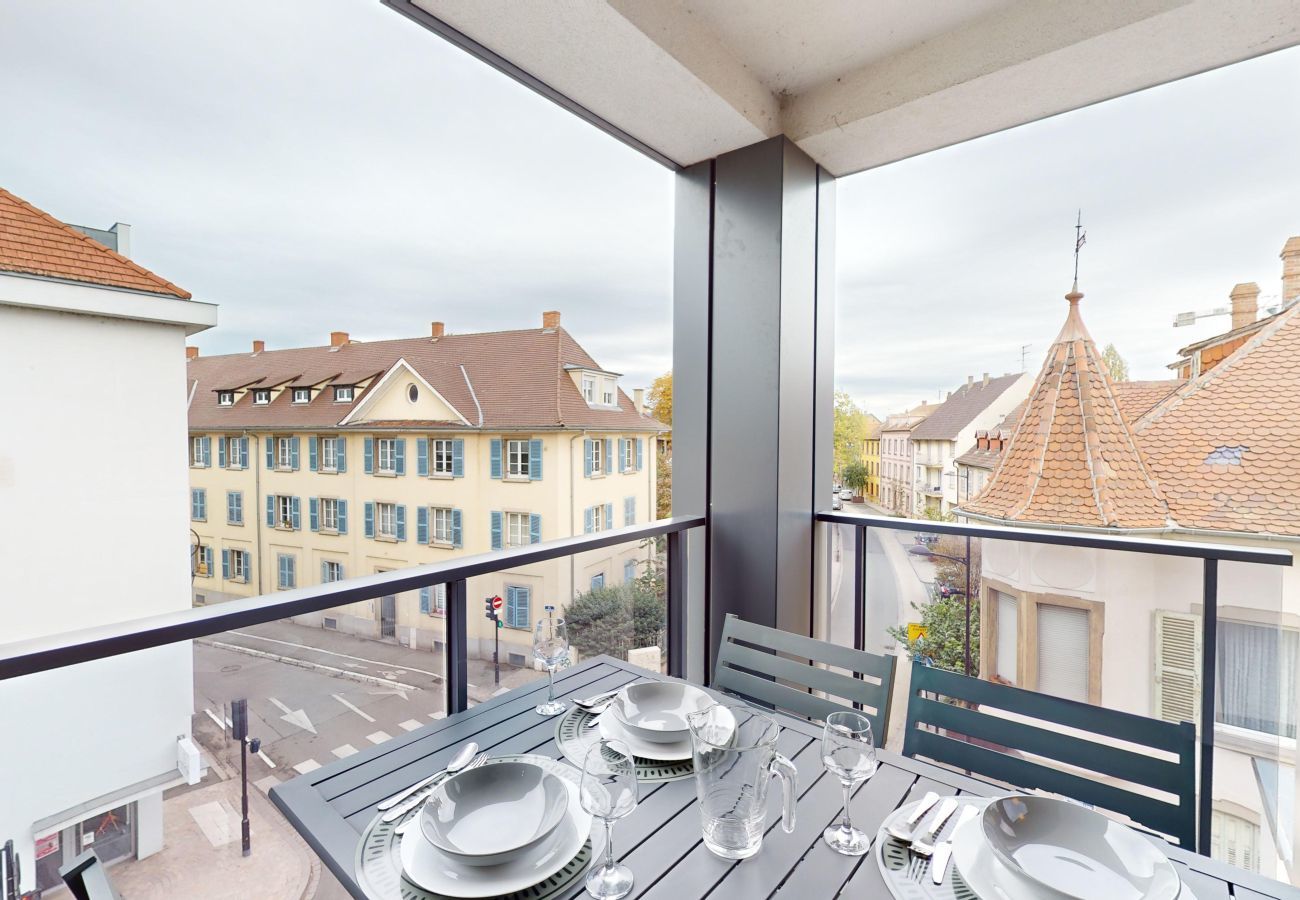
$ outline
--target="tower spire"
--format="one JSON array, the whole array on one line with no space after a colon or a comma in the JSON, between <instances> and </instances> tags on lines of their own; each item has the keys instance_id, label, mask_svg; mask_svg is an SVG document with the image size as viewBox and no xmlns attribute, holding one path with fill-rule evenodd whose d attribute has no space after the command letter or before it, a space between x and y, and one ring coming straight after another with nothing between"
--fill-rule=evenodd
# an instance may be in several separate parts
<instances>
[{"instance_id":1,"label":"tower spire","mask_svg":"<svg viewBox=\"0 0 1300 900\"><path fill-rule=\"evenodd\" d=\"M1078 268L1080 251L1086 242L1086 232L1083 231L1081 221L1081 209L1079 209L1076 224L1076 240L1074 252L1074 275L1072 293L1078 293Z\"/></svg>"}]
</instances>

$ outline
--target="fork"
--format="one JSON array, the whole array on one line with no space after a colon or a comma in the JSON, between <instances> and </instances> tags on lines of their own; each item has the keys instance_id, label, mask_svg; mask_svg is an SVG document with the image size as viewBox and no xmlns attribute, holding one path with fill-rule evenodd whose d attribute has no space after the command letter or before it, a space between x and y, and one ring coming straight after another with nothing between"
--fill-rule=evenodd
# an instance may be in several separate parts
<instances>
[{"instance_id":1,"label":"fork","mask_svg":"<svg viewBox=\"0 0 1300 900\"><path fill-rule=\"evenodd\" d=\"M913 840L910 848L912 853L924 859L930 858L935 850L935 839L949 818L958 807L958 801L953 796L943 800L928 827L924 829L919 838Z\"/></svg>"},{"instance_id":2,"label":"fork","mask_svg":"<svg viewBox=\"0 0 1300 900\"><path fill-rule=\"evenodd\" d=\"M444 778L425 787L397 807L385 814L384 821L395 821L421 805L425 802L432 791ZM456 774L462 773L479 767L487 761L489 755L485 752L479 755ZM417 815L400 824L395 830L398 835L402 834L418 819Z\"/></svg>"},{"instance_id":3,"label":"fork","mask_svg":"<svg viewBox=\"0 0 1300 900\"><path fill-rule=\"evenodd\" d=\"M888 835L903 844L910 844L917 835L918 824L923 818L940 799L936 792L931 791L926 793L917 806L904 822L896 822L890 825L887 830Z\"/></svg>"}]
</instances>

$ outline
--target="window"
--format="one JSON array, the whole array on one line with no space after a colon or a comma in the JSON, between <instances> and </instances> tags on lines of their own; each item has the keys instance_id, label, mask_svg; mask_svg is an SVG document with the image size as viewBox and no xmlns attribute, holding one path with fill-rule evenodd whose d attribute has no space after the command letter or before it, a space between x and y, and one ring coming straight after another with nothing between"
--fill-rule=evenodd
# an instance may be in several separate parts
<instances>
[{"instance_id":1,"label":"window","mask_svg":"<svg viewBox=\"0 0 1300 900\"><path fill-rule=\"evenodd\" d=\"M269 404L271 397L271 392L268 390L256 390L254 393L254 404L261 405Z\"/></svg>"},{"instance_id":2,"label":"window","mask_svg":"<svg viewBox=\"0 0 1300 900\"><path fill-rule=\"evenodd\" d=\"M602 394L602 404L609 406L615 405L615 390L613 382L608 380L604 382Z\"/></svg>"},{"instance_id":3,"label":"window","mask_svg":"<svg viewBox=\"0 0 1300 900\"><path fill-rule=\"evenodd\" d=\"M1263 625L1221 619L1217 634L1218 661L1216 693L1216 721L1223 724L1287 738L1297 737L1297 711L1295 681L1298 654L1300 650L1300 632Z\"/></svg>"},{"instance_id":4,"label":"window","mask_svg":"<svg viewBox=\"0 0 1300 900\"><path fill-rule=\"evenodd\" d=\"M296 557L290 554L277 554L278 584L279 589L290 589L296 587Z\"/></svg>"},{"instance_id":5,"label":"window","mask_svg":"<svg viewBox=\"0 0 1300 900\"><path fill-rule=\"evenodd\" d=\"M195 488L191 490L191 519L197 521L206 521L206 491L202 488Z\"/></svg>"},{"instance_id":6,"label":"window","mask_svg":"<svg viewBox=\"0 0 1300 900\"><path fill-rule=\"evenodd\" d=\"M590 584L590 590L594 591L605 588L605 574L603 572L591 575Z\"/></svg>"},{"instance_id":7,"label":"window","mask_svg":"<svg viewBox=\"0 0 1300 900\"><path fill-rule=\"evenodd\" d=\"M995 639L996 654L995 663L995 674L1000 678L1012 684L1018 684L1017 658L1018 650L1018 600L1015 596L990 589L990 594L995 603L996 630Z\"/></svg>"},{"instance_id":8,"label":"window","mask_svg":"<svg viewBox=\"0 0 1300 900\"><path fill-rule=\"evenodd\" d=\"M214 573L213 570L213 548L209 545L202 545L197 548L195 566L196 564L195 574L199 577L212 577Z\"/></svg>"},{"instance_id":9,"label":"window","mask_svg":"<svg viewBox=\"0 0 1300 900\"><path fill-rule=\"evenodd\" d=\"M380 537L397 538L397 527L396 504L390 503L376 503L376 532Z\"/></svg>"},{"instance_id":10,"label":"window","mask_svg":"<svg viewBox=\"0 0 1300 900\"><path fill-rule=\"evenodd\" d=\"M1211 834L1211 858L1254 872L1260 871L1260 864L1258 847L1260 827L1242 817L1215 809L1212 813Z\"/></svg>"},{"instance_id":11,"label":"window","mask_svg":"<svg viewBox=\"0 0 1300 900\"><path fill-rule=\"evenodd\" d=\"M419 400L419 388L413 383L408 385L407 390L407 398L409 403L414 404Z\"/></svg>"},{"instance_id":12,"label":"window","mask_svg":"<svg viewBox=\"0 0 1300 900\"><path fill-rule=\"evenodd\" d=\"M218 394L218 402L219 406L233 406L235 397L233 391L220 391Z\"/></svg>"},{"instance_id":13,"label":"window","mask_svg":"<svg viewBox=\"0 0 1300 900\"><path fill-rule=\"evenodd\" d=\"M594 377L588 376L582 376L582 390L584 398L589 405L595 403L596 382Z\"/></svg>"},{"instance_id":14,"label":"window","mask_svg":"<svg viewBox=\"0 0 1300 900\"><path fill-rule=\"evenodd\" d=\"M333 437L322 437L320 441L320 450L321 456L320 467L322 471L333 472L338 470L338 450L339 438Z\"/></svg>"},{"instance_id":15,"label":"window","mask_svg":"<svg viewBox=\"0 0 1300 900\"><path fill-rule=\"evenodd\" d=\"M597 439L589 439L590 443L591 457L590 475L598 475L604 472L603 456L604 448L604 441Z\"/></svg>"},{"instance_id":16,"label":"window","mask_svg":"<svg viewBox=\"0 0 1300 900\"><path fill-rule=\"evenodd\" d=\"M628 559L624 563L624 582L630 582L636 579L636 570L637 564L635 560Z\"/></svg>"},{"instance_id":17,"label":"window","mask_svg":"<svg viewBox=\"0 0 1300 900\"><path fill-rule=\"evenodd\" d=\"M209 457L205 451L208 439L200 436L196 436L191 438L191 465L198 467L202 467L208 464L205 460Z\"/></svg>"},{"instance_id":18,"label":"window","mask_svg":"<svg viewBox=\"0 0 1300 900\"><path fill-rule=\"evenodd\" d=\"M527 478L530 472L529 465L529 440L510 440L506 442L507 448L507 477Z\"/></svg>"},{"instance_id":19,"label":"window","mask_svg":"<svg viewBox=\"0 0 1300 900\"><path fill-rule=\"evenodd\" d=\"M433 508L431 512L432 518L431 542L451 545L452 541L452 521L453 511L449 508Z\"/></svg>"},{"instance_id":20,"label":"window","mask_svg":"<svg viewBox=\"0 0 1300 900\"><path fill-rule=\"evenodd\" d=\"M320 527L322 531L339 532L339 500L335 498L320 498Z\"/></svg>"},{"instance_id":21,"label":"window","mask_svg":"<svg viewBox=\"0 0 1300 900\"><path fill-rule=\"evenodd\" d=\"M327 560L321 562L321 579L322 583L328 583L340 581L344 579L343 566L342 562Z\"/></svg>"},{"instance_id":22,"label":"window","mask_svg":"<svg viewBox=\"0 0 1300 900\"><path fill-rule=\"evenodd\" d=\"M397 469L397 438L381 438L377 440L378 450L378 471L384 473L395 474Z\"/></svg>"},{"instance_id":23,"label":"window","mask_svg":"<svg viewBox=\"0 0 1300 900\"><path fill-rule=\"evenodd\" d=\"M275 498L275 523L276 527L285 528L294 528L293 515L293 497L286 495L277 495Z\"/></svg>"},{"instance_id":24,"label":"window","mask_svg":"<svg viewBox=\"0 0 1300 900\"><path fill-rule=\"evenodd\" d=\"M505 589L505 606L503 622L506 627L524 629L531 629L530 603L531 599L531 588L522 586L515 586L507 585Z\"/></svg>"},{"instance_id":25,"label":"window","mask_svg":"<svg viewBox=\"0 0 1300 900\"><path fill-rule=\"evenodd\" d=\"M636 470L636 444L634 440L630 439L623 439L621 442L623 446L623 472L632 472Z\"/></svg>"},{"instance_id":26,"label":"window","mask_svg":"<svg viewBox=\"0 0 1300 900\"><path fill-rule=\"evenodd\" d=\"M436 475L454 475L454 441L449 439L435 439L430 442L432 473Z\"/></svg>"},{"instance_id":27,"label":"window","mask_svg":"<svg viewBox=\"0 0 1300 900\"><path fill-rule=\"evenodd\" d=\"M447 587L444 583L430 587L422 588L419 593L420 613L428 615L442 617L446 615L446 591Z\"/></svg>"},{"instance_id":28,"label":"window","mask_svg":"<svg viewBox=\"0 0 1300 900\"><path fill-rule=\"evenodd\" d=\"M629 496L624 499L623 517L623 526L630 526L636 523L636 496Z\"/></svg>"},{"instance_id":29,"label":"window","mask_svg":"<svg viewBox=\"0 0 1300 900\"><path fill-rule=\"evenodd\" d=\"M293 392L293 403L308 403L311 398L311 393L310 388L295 388Z\"/></svg>"},{"instance_id":30,"label":"window","mask_svg":"<svg viewBox=\"0 0 1300 900\"><path fill-rule=\"evenodd\" d=\"M223 439L228 468L235 469L243 469L248 467L248 437L230 437Z\"/></svg>"},{"instance_id":31,"label":"window","mask_svg":"<svg viewBox=\"0 0 1300 900\"><path fill-rule=\"evenodd\" d=\"M506 534L506 545L512 547L523 546L530 543L530 515L525 513L509 512L505 514Z\"/></svg>"},{"instance_id":32,"label":"window","mask_svg":"<svg viewBox=\"0 0 1300 900\"><path fill-rule=\"evenodd\" d=\"M609 529L611 525L606 516L606 507L603 505L598 505L592 508L592 526L590 530L593 532L598 532Z\"/></svg>"},{"instance_id":33,"label":"window","mask_svg":"<svg viewBox=\"0 0 1300 900\"><path fill-rule=\"evenodd\" d=\"M242 492L238 491L227 491L227 520L229 525L244 525L243 510L243 503Z\"/></svg>"},{"instance_id":34,"label":"window","mask_svg":"<svg viewBox=\"0 0 1300 900\"><path fill-rule=\"evenodd\" d=\"M354 386L335 386L333 389L333 398L335 402L352 402L354 395Z\"/></svg>"},{"instance_id":35,"label":"window","mask_svg":"<svg viewBox=\"0 0 1300 900\"><path fill-rule=\"evenodd\" d=\"M279 437L275 439L276 441L276 468L283 470L291 470L293 467L293 442L291 437Z\"/></svg>"},{"instance_id":36,"label":"window","mask_svg":"<svg viewBox=\"0 0 1300 900\"><path fill-rule=\"evenodd\" d=\"M1089 701L1090 663L1090 618L1087 610L1039 603L1037 607L1037 634L1038 692L1084 702Z\"/></svg>"},{"instance_id":37,"label":"window","mask_svg":"<svg viewBox=\"0 0 1300 900\"><path fill-rule=\"evenodd\" d=\"M225 567L224 577L228 580L247 583L250 569L250 559L247 551L231 549L232 550L223 550L223 557L225 561Z\"/></svg>"}]
</instances>

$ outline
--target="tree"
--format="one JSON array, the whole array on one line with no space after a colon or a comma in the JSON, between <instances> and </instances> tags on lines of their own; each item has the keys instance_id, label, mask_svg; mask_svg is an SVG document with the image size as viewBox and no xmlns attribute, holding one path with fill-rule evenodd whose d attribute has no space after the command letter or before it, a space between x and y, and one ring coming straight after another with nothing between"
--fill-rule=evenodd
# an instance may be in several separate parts
<instances>
[{"instance_id":1,"label":"tree","mask_svg":"<svg viewBox=\"0 0 1300 900\"><path fill-rule=\"evenodd\" d=\"M958 536L945 536L932 546L935 577L929 602L916 608L926 635L914 641L908 639L906 624L889 628L888 633L897 641L905 646L911 656L931 659L935 665L951 671L964 672L965 664L964 642L966 615L966 538ZM979 672L979 646L981 547L980 539L970 539L970 590L971 662L973 675Z\"/></svg>"},{"instance_id":2,"label":"tree","mask_svg":"<svg viewBox=\"0 0 1300 900\"><path fill-rule=\"evenodd\" d=\"M852 489L857 496L861 496L865 489L869 477L866 465L860 462L851 462L841 473L844 485Z\"/></svg>"},{"instance_id":3,"label":"tree","mask_svg":"<svg viewBox=\"0 0 1300 900\"><path fill-rule=\"evenodd\" d=\"M666 592L662 557L645 564L647 570L635 579L616 585L595 589L579 595L566 607L564 614L571 644L576 647L583 658L602 653L625 659L630 648L657 646L666 653Z\"/></svg>"},{"instance_id":4,"label":"tree","mask_svg":"<svg viewBox=\"0 0 1300 900\"><path fill-rule=\"evenodd\" d=\"M673 389L672 372L670 371L656 378L649 389L646 398L646 409L655 419L671 428L673 417Z\"/></svg>"},{"instance_id":5,"label":"tree","mask_svg":"<svg viewBox=\"0 0 1300 900\"><path fill-rule=\"evenodd\" d=\"M672 501L672 457L666 448L657 450L656 483L656 518L664 519L671 517Z\"/></svg>"},{"instance_id":6,"label":"tree","mask_svg":"<svg viewBox=\"0 0 1300 900\"><path fill-rule=\"evenodd\" d=\"M864 442L868 433L869 415L856 404L847 392L836 391L834 401L833 437L835 470L842 477L849 465L861 461L864 453Z\"/></svg>"},{"instance_id":7,"label":"tree","mask_svg":"<svg viewBox=\"0 0 1300 900\"><path fill-rule=\"evenodd\" d=\"M1122 358L1114 344L1110 343L1104 349L1102 355L1102 361L1108 370L1112 382L1123 382L1129 380L1129 371L1126 361Z\"/></svg>"}]
</instances>

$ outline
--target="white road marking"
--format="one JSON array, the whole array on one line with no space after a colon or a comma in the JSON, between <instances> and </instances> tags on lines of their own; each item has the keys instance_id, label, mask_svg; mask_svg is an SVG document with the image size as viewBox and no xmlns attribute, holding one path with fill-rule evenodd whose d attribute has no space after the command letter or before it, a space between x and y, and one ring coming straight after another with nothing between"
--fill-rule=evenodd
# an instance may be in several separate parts
<instances>
[{"instance_id":1,"label":"white road marking","mask_svg":"<svg viewBox=\"0 0 1300 900\"><path fill-rule=\"evenodd\" d=\"M409 700L407 691L402 689L396 689L394 690L387 690L369 691L370 694L375 696L390 695L400 695L403 700Z\"/></svg>"},{"instance_id":2,"label":"white road marking","mask_svg":"<svg viewBox=\"0 0 1300 900\"><path fill-rule=\"evenodd\" d=\"M284 721L315 734L318 733L303 709L293 710L274 697L268 697L268 700L284 713L281 717Z\"/></svg>"},{"instance_id":3,"label":"white road marking","mask_svg":"<svg viewBox=\"0 0 1300 900\"><path fill-rule=\"evenodd\" d=\"M367 736L367 739L372 743L377 745L391 739L391 735L381 730Z\"/></svg>"},{"instance_id":4,"label":"white road marking","mask_svg":"<svg viewBox=\"0 0 1300 900\"><path fill-rule=\"evenodd\" d=\"M437 720L442 719L446 717L445 711L438 711L430 714L430 718Z\"/></svg>"},{"instance_id":5,"label":"white road marking","mask_svg":"<svg viewBox=\"0 0 1300 900\"><path fill-rule=\"evenodd\" d=\"M208 803L192 806L188 811L212 847L216 848L228 844L237 839L239 818L235 816L233 809L223 801L213 801Z\"/></svg>"},{"instance_id":6,"label":"white road marking","mask_svg":"<svg viewBox=\"0 0 1300 900\"><path fill-rule=\"evenodd\" d=\"M229 634L296 648L308 651L383 667L391 667L392 664L335 652L297 643L264 637L246 632L232 631ZM442 673L428 671L412 667L403 667L404 671L411 671L441 679Z\"/></svg>"},{"instance_id":7,"label":"white road marking","mask_svg":"<svg viewBox=\"0 0 1300 900\"><path fill-rule=\"evenodd\" d=\"M205 708L204 711L209 718L220 728L224 731L226 725L220 717L210 709Z\"/></svg>"},{"instance_id":8,"label":"white road marking","mask_svg":"<svg viewBox=\"0 0 1300 900\"><path fill-rule=\"evenodd\" d=\"M270 788L274 787L280 783L280 779L273 775L268 775L254 783L256 787L269 795Z\"/></svg>"},{"instance_id":9,"label":"white road marking","mask_svg":"<svg viewBox=\"0 0 1300 900\"><path fill-rule=\"evenodd\" d=\"M507 692L511 689L507 687L503 687L493 692L492 696L499 696Z\"/></svg>"},{"instance_id":10,"label":"white road marking","mask_svg":"<svg viewBox=\"0 0 1300 900\"><path fill-rule=\"evenodd\" d=\"M341 704L355 713L370 723L376 722L374 718L338 694L330 695Z\"/></svg>"},{"instance_id":11,"label":"white road marking","mask_svg":"<svg viewBox=\"0 0 1300 900\"><path fill-rule=\"evenodd\" d=\"M345 758L358 752L357 749L350 744L345 744L332 750L333 755L340 759Z\"/></svg>"},{"instance_id":12,"label":"white road marking","mask_svg":"<svg viewBox=\"0 0 1300 900\"><path fill-rule=\"evenodd\" d=\"M413 719L412 719L399 723L399 727L400 727L409 732L421 727L421 723Z\"/></svg>"},{"instance_id":13,"label":"white road marking","mask_svg":"<svg viewBox=\"0 0 1300 900\"><path fill-rule=\"evenodd\" d=\"M320 764L314 761L314 759L308 759L293 766L293 768L301 774L307 774L317 769L321 768Z\"/></svg>"},{"instance_id":14,"label":"white road marking","mask_svg":"<svg viewBox=\"0 0 1300 900\"><path fill-rule=\"evenodd\" d=\"M276 769L276 764L264 751L259 749L258 755L266 765L273 769Z\"/></svg>"}]
</instances>

